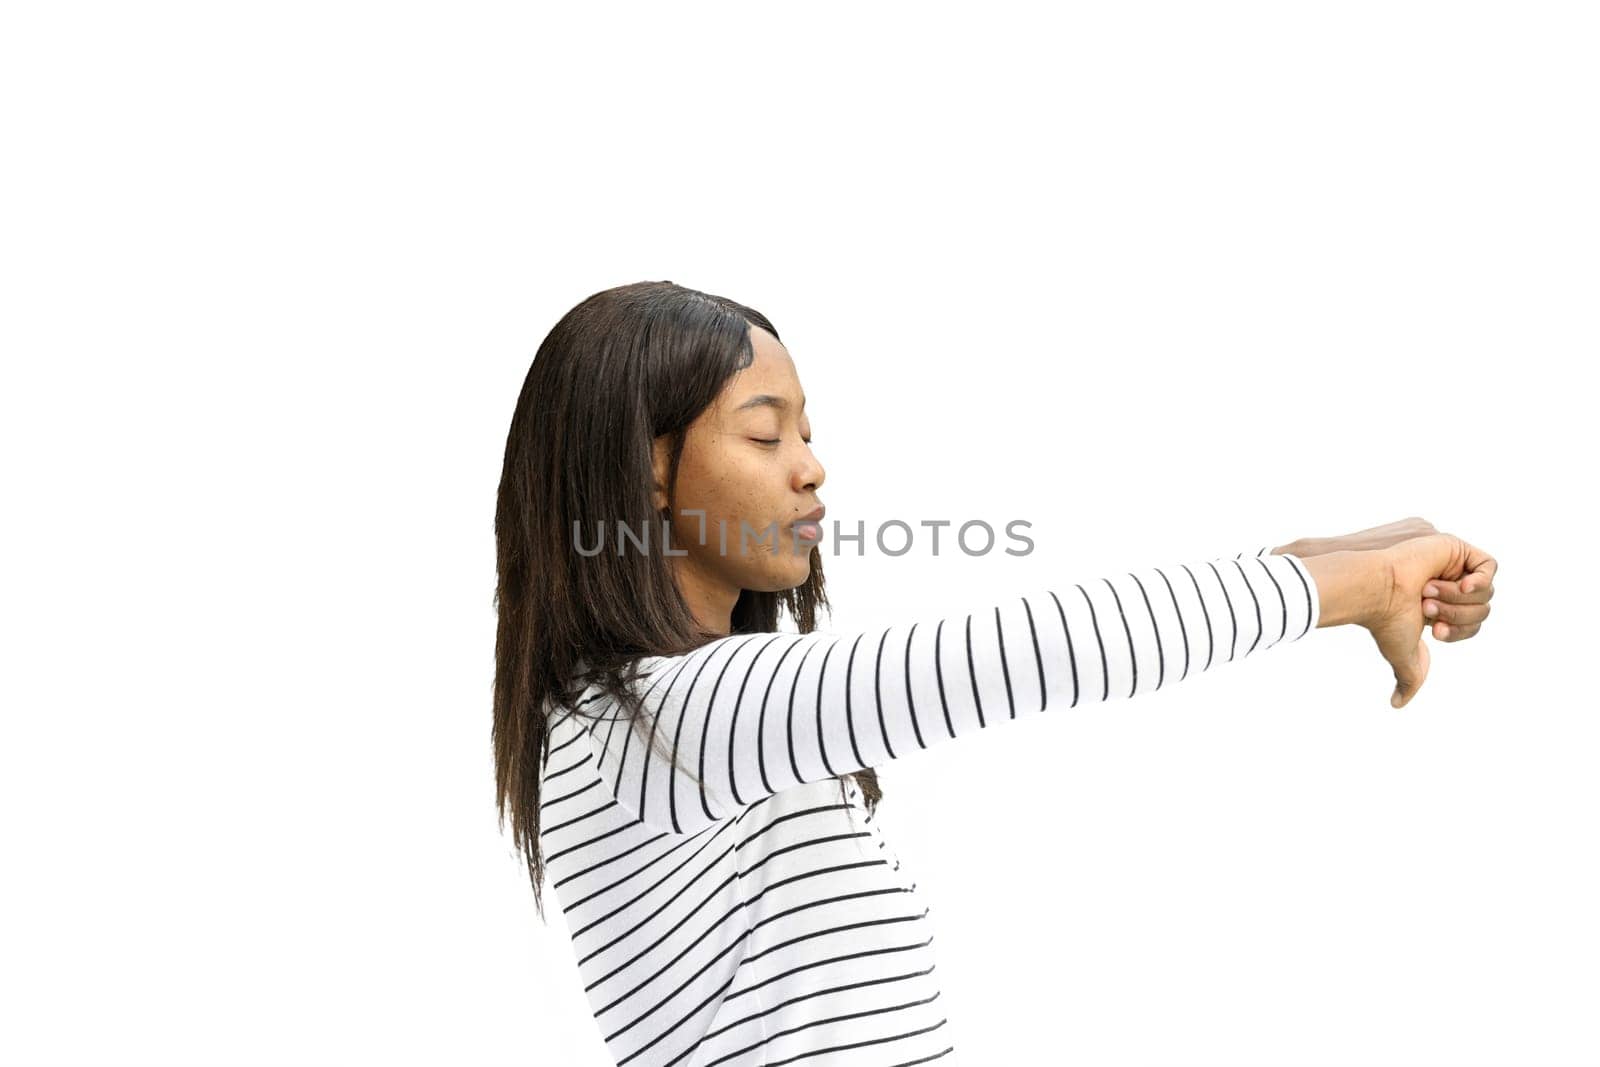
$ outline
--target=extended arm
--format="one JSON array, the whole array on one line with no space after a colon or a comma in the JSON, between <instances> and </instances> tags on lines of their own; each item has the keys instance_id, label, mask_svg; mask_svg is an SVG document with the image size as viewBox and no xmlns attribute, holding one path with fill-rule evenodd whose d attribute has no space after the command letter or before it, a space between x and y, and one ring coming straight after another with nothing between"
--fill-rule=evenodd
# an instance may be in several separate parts
<instances>
[{"instance_id":1,"label":"extended arm","mask_svg":"<svg viewBox=\"0 0 1600 1067\"><path fill-rule=\"evenodd\" d=\"M680 833L693 832L781 789L875 765L988 726L1056 708L1136 696L1305 635L1318 626L1320 604L1316 582L1297 556L1262 549L1258 554L1144 569L1013 597L985 611L946 616L845 635L783 632L729 635L682 656L646 658L639 687L657 745L646 745L629 728L589 729L601 741L599 767L621 804L648 823ZM659 747L672 754L672 766L653 751Z\"/></svg>"}]
</instances>

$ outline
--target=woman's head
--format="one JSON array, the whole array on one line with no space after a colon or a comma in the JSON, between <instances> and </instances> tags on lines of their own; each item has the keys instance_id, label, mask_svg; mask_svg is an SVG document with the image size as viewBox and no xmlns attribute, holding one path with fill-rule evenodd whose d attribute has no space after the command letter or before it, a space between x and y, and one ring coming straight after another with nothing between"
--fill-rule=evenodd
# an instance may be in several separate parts
<instances>
[{"instance_id":1,"label":"woman's head","mask_svg":"<svg viewBox=\"0 0 1600 1067\"><path fill-rule=\"evenodd\" d=\"M616 713L637 719L639 706L629 687L631 665L641 657L683 654L723 634L774 631L783 608L804 633L814 629L818 609L826 606L820 552L791 525L817 508L825 472L809 447L810 430L798 373L770 320L734 301L662 281L620 286L591 295L563 316L540 345L524 381L508 433L495 516L498 579L494 735L498 801L502 818L510 806L515 839L527 856L537 899L542 872L538 841L538 792L549 710L571 702L592 681L613 694ZM869 769L856 775L870 806L879 796L874 775Z\"/></svg>"},{"instance_id":2,"label":"woman's head","mask_svg":"<svg viewBox=\"0 0 1600 1067\"><path fill-rule=\"evenodd\" d=\"M714 400L687 425L659 434L653 441L653 504L671 518L671 544L686 554L668 557L679 587L697 619L724 634L741 591L775 592L803 585L820 561L815 538L799 521L820 518L819 491L826 473L810 447L811 433L806 401L793 360L770 326L749 325L750 359L724 381ZM674 449L681 449L675 471L672 457Z\"/></svg>"}]
</instances>

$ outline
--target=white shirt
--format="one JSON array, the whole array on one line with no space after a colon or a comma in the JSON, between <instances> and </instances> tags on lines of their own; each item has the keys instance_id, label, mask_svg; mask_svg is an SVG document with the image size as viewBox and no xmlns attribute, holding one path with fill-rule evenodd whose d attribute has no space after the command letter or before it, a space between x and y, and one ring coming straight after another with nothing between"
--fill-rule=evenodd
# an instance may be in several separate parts
<instances>
[{"instance_id":1,"label":"white shirt","mask_svg":"<svg viewBox=\"0 0 1600 1067\"><path fill-rule=\"evenodd\" d=\"M1315 630L1321 609L1315 583L1298 556L1253 555L1145 570L1013 597L986 610L848 634L774 632L725 636L685 655L640 660L646 717L633 727L597 687L553 715L541 794L541 838L547 874L569 927L580 974L603 1039L617 1064L633 1067L877 1067L955 1061L939 988L929 913L865 809L855 781L836 778L1011 719L1150 692ZM646 755L651 730L663 751Z\"/></svg>"}]
</instances>

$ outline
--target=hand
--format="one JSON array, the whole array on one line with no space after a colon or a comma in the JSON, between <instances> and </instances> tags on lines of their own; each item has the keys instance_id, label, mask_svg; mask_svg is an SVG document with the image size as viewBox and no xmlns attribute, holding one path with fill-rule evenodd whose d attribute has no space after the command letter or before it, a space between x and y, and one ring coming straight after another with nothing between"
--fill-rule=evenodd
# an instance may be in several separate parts
<instances>
[{"instance_id":1,"label":"hand","mask_svg":"<svg viewBox=\"0 0 1600 1067\"><path fill-rule=\"evenodd\" d=\"M1490 555L1452 535L1439 533L1405 540L1381 551L1388 584L1371 617L1363 621L1393 669L1396 683L1390 706L1403 708L1421 687L1428 673L1430 655L1420 635L1425 623L1423 590L1430 585L1440 588L1451 583L1468 599L1479 620L1488 614L1487 600L1499 565ZM1450 609L1458 615L1467 609L1462 606Z\"/></svg>"},{"instance_id":2,"label":"hand","mask_svg":"<svg viewBox=\"0 0 1600 1067\"><path fill-rule=\"evenodd\" d=\"M1430 622L1435 640L1454 642L1474 637L1489 613L1489 600L1493 597L1492 570L1486 578L1474 581L1467 587L1454 581L1436 580L1422 590L1424 618ZM1293 543L1288 550L1304 557L1344 550L1363 551L1383 549L1414 538L1435 535L1439 532L1425 519L1414 516L1384 525L1330 538L1307 538Z\"/></svg>"},{"instance_id":3,"label":"hand","mask_svg":"<svg viewBox=\"0 0 1600 1067\"><path fill-rule=\"evenodd\" d=\"M1307 538L1294 542L1292 550L1299 556L1323 554L1344 550L1365 551L1384 549L1409 539L1437 534L1435 527L1425 519L1413 517L1347 534L1321 538Z\"/></svg>"}]
</instances>

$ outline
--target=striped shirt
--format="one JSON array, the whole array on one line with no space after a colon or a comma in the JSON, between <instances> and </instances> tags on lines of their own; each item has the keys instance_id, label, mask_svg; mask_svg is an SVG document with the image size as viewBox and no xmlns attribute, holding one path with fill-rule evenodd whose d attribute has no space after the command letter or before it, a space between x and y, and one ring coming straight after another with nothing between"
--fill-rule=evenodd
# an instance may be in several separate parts
<instances>
[{"instance_id":1,"label":"striped shirt","mask_svg":"<svg viewBox=\"0 0 1600 1067\"><path fill-rule=\"evenodd\" d=\"M632 1067L877 1067L955 1061L938 983L928 910L865 809L856 783L836 777L1021 717L1150 692L1309 633L1320 618L1317 588L1301 559L1263 550L1247 556L1144 570L1011 598L988 610L843 635L780 632L728 635L677 657L646 657L639 662L646 729L636 733L597 687L553 714L542 782L541 835L547 870L568 925L580 975L605 1044L617 1064Z\"/></svg>"}]
</instances>

